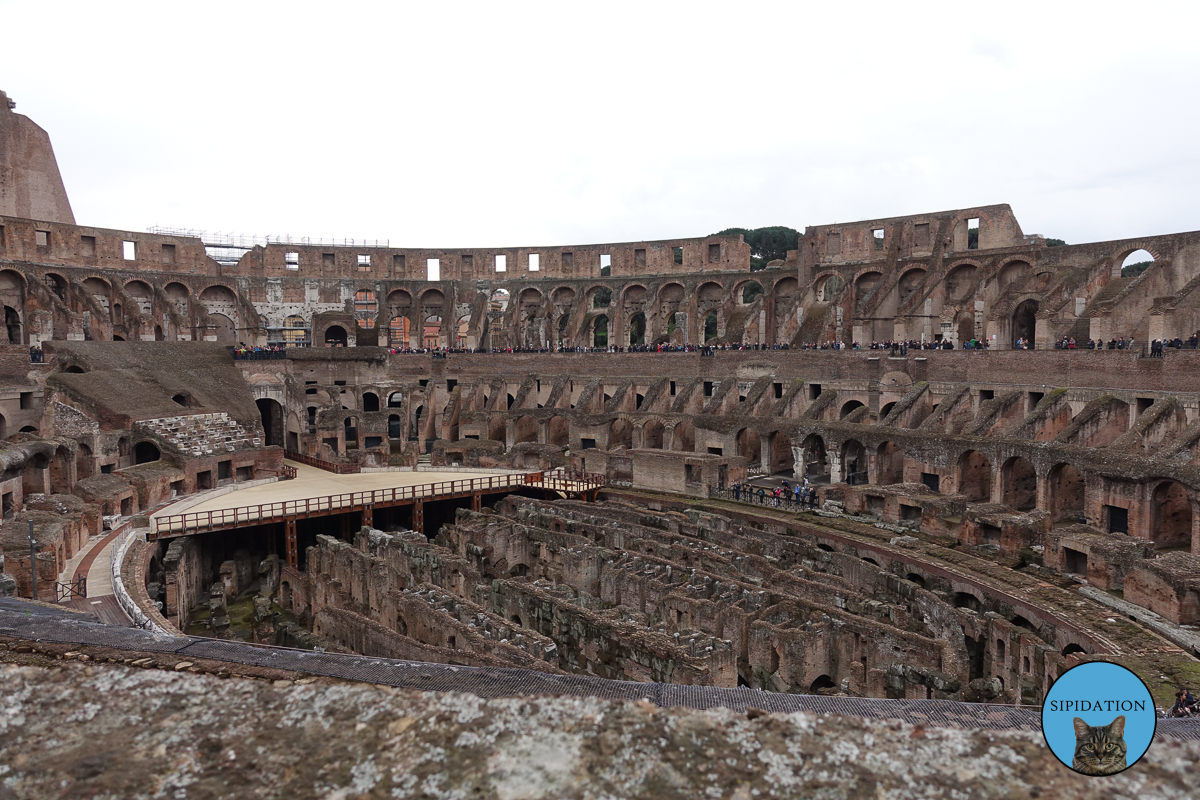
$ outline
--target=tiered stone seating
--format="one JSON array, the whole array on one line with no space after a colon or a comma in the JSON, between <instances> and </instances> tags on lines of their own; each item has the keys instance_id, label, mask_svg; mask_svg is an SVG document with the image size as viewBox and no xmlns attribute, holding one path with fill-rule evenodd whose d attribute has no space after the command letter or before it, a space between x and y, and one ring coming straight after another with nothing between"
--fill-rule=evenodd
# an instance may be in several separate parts
<instances>
[{"instance_id":1,"label":"tiered stone seating","mask_svg":"<svg viewBox=\"0 0 1200 800\"><path fill-rule=\"evenodd\" d=\"M212 413L161 418L141 421L137 425L161 438L183 453L196 457L223 452L231 452L241 448L262 447L262 441L225 413Z\"/></svg>"}]
</instances>

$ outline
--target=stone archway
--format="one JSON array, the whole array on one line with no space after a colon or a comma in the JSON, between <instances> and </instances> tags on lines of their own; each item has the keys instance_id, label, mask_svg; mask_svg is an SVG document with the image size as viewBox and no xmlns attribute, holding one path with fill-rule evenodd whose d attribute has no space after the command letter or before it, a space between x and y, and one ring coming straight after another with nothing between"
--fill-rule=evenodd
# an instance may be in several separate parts
<instances>
[{"instance_id":1,"label":"stone archway","mask_svg":"<svg viewBox=\"0 0 1200 800\"><path fill-rule=\"evenodd\" d=\"M876 474L875 483L882 485L889 485L903 482L903 453L899 445L893 442L883 442L876 450Z\"/></svg>"},{"instance_id":2,"label":"stone archway","mask_svg":"<svg viewBox=\"0 0 1200 800\"><path fill-rule=\"evenodd\" d=\"M1048 490L1050 510L1053 520L1058 521L1068 518L1076 519L1083 516L1085 502L1085 481L1080 471L1071 464L1061 463L1051 469L1048 480Z\"/></svg>"},{"instance_id":3,"label":"stone archway","mask_svg":"<svg viewBox=\"0 0 1200 800\"><path fill-rule=\"evenodd\" d=\"M1036 506L1037 494L1037 476L1033 464L1023 457L1012 457L1002 467L1002 502L1015 509L1023 511L1032 509Z\"/></svg>"},{"instance_id":4,"label":"stone archway","mask_svg":"<svg viewBox=\"0 0 1200 800\"><path fill-rule=\"evenodd\" d=\"M971 450L964 453L958 461L959 471L959 482L958 493L964 495L970 502L989 502L991 494L992 472L991 464L985 454Z\"/></svg>"},{"instance_id":5,"label":"stone archway","mask_svg":"<svg viewBox=\"0 0 1200 800\"><path fill-rule=\"evenodd\" d=\"M1191 548L1193 518L1191 502L1185 487L1176 481L1164 481L1155 488L1152 495L1152 517L1151 537L1156 550L1172 548Z\"/></svg>"}]
</instances>

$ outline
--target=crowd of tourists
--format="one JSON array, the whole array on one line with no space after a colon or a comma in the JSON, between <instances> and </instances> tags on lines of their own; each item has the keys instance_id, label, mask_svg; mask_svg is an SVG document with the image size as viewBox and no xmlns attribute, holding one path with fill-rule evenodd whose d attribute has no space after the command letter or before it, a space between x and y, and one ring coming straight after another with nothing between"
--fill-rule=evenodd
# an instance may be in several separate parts
<instances>
[{"instance_id":1,"label":"crowd of tourists","mask_svg":"<svg viewBox=\"0 0 1200 800\"><path fill-rule=\"evenodd\" d=\"M750 483L736 482L729 490L734 500L775 507L796 508L816 508L817 492L806 477L801 484L798 480L795 484L783 479L779 485L769 489L763 486L756 486Z\"/></svg>"},{"instance_id":2,"label":"crowd of tourists","mask_svg":"<svg viewBox=\"0 0 1200 800\"><path fill-rule=\"evenodd\" d=\"M250 346L240 343L231 349L233 356L236 360L264 360L285 358L287 349L284 345L268 345Z\"/></svg>"}]
</instances>

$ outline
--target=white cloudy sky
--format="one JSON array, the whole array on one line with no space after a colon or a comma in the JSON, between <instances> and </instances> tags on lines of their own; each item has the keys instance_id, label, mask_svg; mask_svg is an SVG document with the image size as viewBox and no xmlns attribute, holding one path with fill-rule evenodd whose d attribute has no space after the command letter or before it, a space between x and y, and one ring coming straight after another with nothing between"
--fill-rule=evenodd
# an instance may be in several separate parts
<instances>
[{"instance_id":1,"label":"white cloudy sky","mask_svg":"<svg viewBox=\"0 0 1200 800\"><path fill-rule=\"evenodd\" d=\"M1200 3L1039 2L1035 3L428 3L37 3L0 1L0 86L51 135L78 222L137 231L153 224L245 233L390 239L394 246L497 246L621 241L705 235L728 226L809 225L1008 202L1026 230L1078 242L1199 229Z\"/></svg>"}]
</instances>

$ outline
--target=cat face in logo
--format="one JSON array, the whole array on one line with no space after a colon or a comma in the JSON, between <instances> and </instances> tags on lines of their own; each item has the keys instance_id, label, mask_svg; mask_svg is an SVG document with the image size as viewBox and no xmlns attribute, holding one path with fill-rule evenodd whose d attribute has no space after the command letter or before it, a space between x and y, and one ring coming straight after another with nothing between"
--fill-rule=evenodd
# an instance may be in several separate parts
<instances>
[{"instance_id":1,"label":"cat face in logo","mask_svg":"<svg viewBox=\"0 0 1200 800\"><path fill-rule=\"evenodd\" d=\"M1091 726L1079 717L1073 719L1076 736L1076 745L1072 767L1075 771L1087 775L1111 775L1126 769L1127 765L1126 754L1127 750L1123 735L1126 720L1124 715L1119 715L1109 725Z\"/></svg>"}]
</instances>

